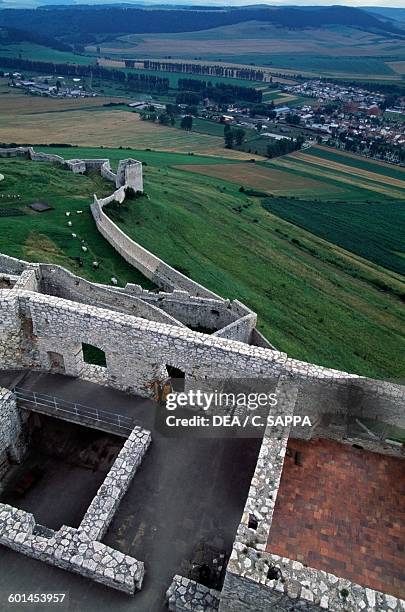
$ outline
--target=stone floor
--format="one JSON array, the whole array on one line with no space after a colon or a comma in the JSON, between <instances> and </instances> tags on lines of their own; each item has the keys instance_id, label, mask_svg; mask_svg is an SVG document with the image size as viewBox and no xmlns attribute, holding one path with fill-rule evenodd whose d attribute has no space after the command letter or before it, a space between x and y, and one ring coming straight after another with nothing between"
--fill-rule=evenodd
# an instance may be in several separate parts
<instances>
[{"instance_id":1,"label":"stone floor","mask_svg":"<svg viewBox=\"0 0 405 612\"><path fill-rule=\"evenodd\" d=\"M373 453L325 439L312 440L308 442L291 439L288 445L293 454L286 457L266 551L300 561L311 567L327 571L373 589L405 598L405 460ZM295 451L300 453L295 461Z\"/></svg>"}]
</instances>

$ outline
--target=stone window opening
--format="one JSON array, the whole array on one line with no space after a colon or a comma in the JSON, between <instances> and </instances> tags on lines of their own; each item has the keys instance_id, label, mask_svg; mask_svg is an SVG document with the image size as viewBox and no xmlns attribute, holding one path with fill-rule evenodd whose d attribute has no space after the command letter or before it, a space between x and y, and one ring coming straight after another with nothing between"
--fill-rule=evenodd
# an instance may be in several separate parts
<instances>
[{"instance_id":1,"label":"stone window opening","mask_svg":"<svg viewBox=\"0 0 405 612\"><path fill-rule=\"evenodd\" d=\"M101 349L90 344L82 343L83 358L84 362L91 365L95 365L103 367L107 367L106 356L105 352Z\"/></svg>"}]
</instances>

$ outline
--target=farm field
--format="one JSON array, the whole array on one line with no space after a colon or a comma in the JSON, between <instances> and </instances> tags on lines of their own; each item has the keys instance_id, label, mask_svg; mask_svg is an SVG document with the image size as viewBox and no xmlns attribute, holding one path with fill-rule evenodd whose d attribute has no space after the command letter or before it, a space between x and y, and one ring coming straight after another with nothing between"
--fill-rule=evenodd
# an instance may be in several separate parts
<instances>
[{"instance_id":1,"label":"farm field","mask_svg":"<svg viewBox=\"0 0 405 612\"><path fill-rule=\"evenodd\" d=\"M31 143L45 144L62 143L89 146L148 148L154 148L165 151L193 152L198 154L213 155L235 159L248 159L255 156L235 150L224 150L223 137L199 132L191 132L142 121L138 113L102 106L111 102L110 98L92 98L81 100L58 100L22 95L0 95L0 142ZM120 98L114 98L114 102L119 102Z\"/></svg>"},{"instance_id":2,"label":"farm field","mask_svg":"<svg viewBox=\"0 0 405 612\"><path fill-rule=\"evenodd\" d=\"M74 272L96 282L109 283L113 275L122 283L148 281L121 258L99 233L95 226L89 207L92 200L92 194L109 195L112 186L95 173L88 176L73 175L69 170L59 168L46 163L15 159L0 159L0 172L6 177L0 183L0 252L6 254L31 261L55 263L65 267ZM47 203L55 209L40 213L32 211L28 205L39 201ZM98 261L101 265L96 271L92 265L92 261ZM81 239L85 239L86 253L82 249ZM81 258L84 266L79 266L78 261L74 258ZM72 238L71 233L77 233L77 239ZM12 197L17 194L21 196L19 200ZM72 214L68 218L65 214L66 210ZM72 228L67 225L69 219L72 223ZM75 210L82 210L82 214L77 214Z\"/></svg>"},{"instance_id":3,"label":"farm field","mask_svg":"<svg viewBox=\"0 0 405 612\"><path fill-rule=\"evenodd\" d=\"M401 361L394 357L403 354L405 340L403 334L405 318L400 297L405 291L404 283L399 275L334 244L335 236L329 241L285 219L277 208L300 201L289 198L269 198L274 210L263 208L261 199L239 192L240 181L233 183L223 179L236 171L240 177L245 167L266 171L265 166L228 160L153 151L131 151L130 155L145 162L145 189L148 196L125 204L109 213L128 234L169 263L221 295L241 300L258 312L258 327L276 347L298 358L377 377L399 377L405 374ZM145 284L145 280L113 251L98 233L89 212L92 193L102 195L112 188L98 176L74 176L67 171L53 168L51 175L48 165L19 160L0 160L0 171L6 178L1 185L1 193L18 191L24 196L19 205L5 201L1 208L23 207L25 216L0 217L0 227L7 227L7 232L0 232L0 252L37 261L42 260L58 263L90 279L106 282L115 275L121 284L130 281ZM67 148L41 147L44 151L58 153L67 157L109 157L114 165L129 154L127 150L96 148ZM56 210L35 214L25 208L26 204L36 199L49 202ZM221 163L222 179L199 174L200 169L217 168L216 161ZM356 236L361 222L357 218L345 231ZM85 240L89 250L83 254L79 240L71 237L72 230ZM67 226L66 210L72 211L72 229ZM400 226L393 206L390 210L392 222ZM101 262L100 270L94 270L90 264L95 259ZM83 257L84 265L80 267L74 257ZM347 337L356 340L348 348ZM377 219L373 232L380 232ZM76 209L82 209L84 214L76 215ZM385 235L387 251L390 237ZM379 195L382 207L385 198Z\"/></svg>"},{"instance_id":4,"label":"farm field","mask_svg":"<svg viewBox=\"0 0 405 612\"><path fill-rule=\"evenodd\" d=\"M323 147L314 146L304 152L297 152L268 161L258 162L254 164L245 162L225 169L219 164L215 166L202 165L197 168L190 168L191 171L218 178L224 178L241 186L255 188L277 196L291 196L316 200L355 201L398 199L405 198L405 170L356 156ZM254 145L252 140L252 150L254 150Z\"/></svg>"},{"instance_id":5,"label":"farm field","mask_svg":"<svg viewBox=\"0 0 405 612\"><path fill-rule=\"evenodd\" d=\"M173 58L196 58L209 61L219 61L261 65L277 70L282 69L295 73L336 76L366 76L371 79L378 78L400 79L403 59L405 61L405 49L402 40L395 44L383 35L360 31L349 27L335 26L319 29L315 28L291 31L263 22L247 22L193 33L128 35L101 45L101 52L109 56L119 56L145 58L163 58L169 55ZM95 47L90 46L86 49L91 52L95 52Z\"/></svg>"},{"instance_id":6,"label":"farm field","mask_svg":"<svg viewBox=\"0 0 405 612\"><path fill-rule=\"evenodd\" d=\"M335 153L335 160L328 158L328 152L320 148L314 147L311 154L311 149L305 152L301 151L272 160L268 165L275 168L288 170L314 178L321 179L345 186L350 186L368 193L370 198L379 195L397 199L405 199L405 172L400 169L391 170L389 166L376 163L367 160L361 162L348 156ZM395 172L396 176L390 176Z\"/></svg>"},{"instance_id":7,"label":"farm field","mask_svg":"<svg viewBox=\"0 0 405 612\"><path fill-rule=\"evenodd\" d=\"M25 59L57 63L88 64L95 63L95 59L89 56L66 51L60 51L52 48L29 42L11 43L0 45L0 68L1 66L1 57L18 57Z\"/></svg>"},{"instance_id":8,"label":"farm field","mask_svg":"<svg viewBox=\"0 0 405 612\"><path fill-rule=\"evenodd\" d=\"M70 98L60 99L38 96L31 96L16 88L11 88L7 86L7 79L0 78L0 126L5 125L9 122L18 123L18 117L31 117L48 113L61 113L66 111L89 110L101 108L106 104L119 102L126 103L128 99L107 97L102 96L91 98L74 99ZM15 128L13 124L8 127Z\"/></svg>"}]
</instances>

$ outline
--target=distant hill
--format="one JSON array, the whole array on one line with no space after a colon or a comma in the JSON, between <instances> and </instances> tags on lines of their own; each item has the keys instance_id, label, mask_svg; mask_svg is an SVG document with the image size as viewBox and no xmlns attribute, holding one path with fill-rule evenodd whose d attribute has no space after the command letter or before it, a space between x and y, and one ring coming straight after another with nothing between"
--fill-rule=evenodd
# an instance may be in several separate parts
<instances>
[{"instance_id":1,"label":"distant hill","mask_svg":"<svg viewBox=\"0 0 405 612\"><path fill-rule=\"evenodd\" d=\"M396 21L405 23L405 8L395 8L373 7L368 7L364 9L364 10L380 18L383 17Z\"/></svg>"},{"instance_id":2,"label":"distant hill","mask_svg":"<svg viewBox=\"0 0 405 612\"><path fill-rule=\"evenodd\" d=\"M0 28L0 45L14 44L22 42L28 42L47 47L61 51L71 51L71 47L68 45L54 38L33 31L29 31L13 28Z\"/></svg>"},{"instance_id":3,"label":"distant hill","mask_svg":"<svg viewBox=\"0 0 405 612\"><path fill-rule=\"evenodd\" d=\"M34 32L50 37L61 37L66 41L79 35L84 39L95 34L160 33L172 33L197 31L249 21L257 21L268 22L280 27L301 29L301 28L337 25L354 27L366 31L401 36L405 33L393 23L361 9L339 6L300 9L296 7L269 7L228 9L224 8L203 10L187 8L181 9L129 8L78 5L74 7L44 7L40 9L0 9L0 26Z\"/></svg>"}]
</instances>

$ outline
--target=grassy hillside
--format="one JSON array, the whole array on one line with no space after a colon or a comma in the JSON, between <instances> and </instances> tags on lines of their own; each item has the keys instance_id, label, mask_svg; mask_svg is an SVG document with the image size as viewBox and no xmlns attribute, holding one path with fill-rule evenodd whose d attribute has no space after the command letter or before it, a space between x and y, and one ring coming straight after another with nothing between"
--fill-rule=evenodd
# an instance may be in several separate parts
<instances>
[{"instance_id":1,"label":"grassy hillside","mask_svg":"<svg viewBox=\"0 0 405 612\"><path fill-rule=\"evenodd\" d=\"M404 293L404 283L400 276L347 251L263 209L260 198L249 197L239 191L239 184L192 172L202 167L216 167L214 158L148 151L133 151L130 155L145 162L145 188L148 196L127 204L110 213L119 225L132 237L177 268L225 297L240 299L257 311L259 318L258 327L275 346L298 358L377 377L399 377L405 374L403 363L405 318L400 295ZM0 251L36 261L43 260L59 263L90 279L106 282L114 275L120 283L141 281L141 277L114 252L97 232L88 209L93 191L101 195L111 188L97 176L76 177L64 170L54 169L49 174L49 166L27 161L3 160L0 164L0 172L6 176L0 193L19 193L23 195L21 202L0 200L2 209L21 208L26 216L0 217L0 227L8 230L0 233ZM126 150L45 148L69 157L111 157L114 166L120 158L129 156ZM24 205L37 199L51 203L56 210L39 214L30 212ZM246 165L221 159L223 176ZM72 257L82 257L85 263L81 269ZM94 258L102 263L96 272L91 264ZM80 239L85 239L88 252L82 252ZM348 231L358 232L358 227L354 224ZM69 219L74 223L71 229L66 225ZM78 240L71 237L72 231L78 234ZM67 210L73 212L69 218L64 215ZM85 211L78 216L77 209Z\"/></svg>"},{"instance_id":2,"label":"grassy hillside","mask_svg":"<svg viewBox=\"0 0 405 612\"><path fill-rule=\"evenodd\" d=\"M132 237L180 270L222 295L240 299L258 312L259 328L274 345L296 357L373 376L402 376L405 372L399 358L405 348L403 304L398 296L405 292L405 287L400 277L350 253L264 210L257 198L249 198L239 192L236 186L224 181L194 174L186 181L182 170L147 166L146 177L147 198L110 210L111 217Z\"/></svg>"},{"instance_id":3,"label":"grassy hillside","mask_svg":"<svg viewBox=\"0 0 405 612\"><path fill-rule=\"evenodd\" d=\"M0 252L30 261L57 263L82 276L94 281L110 283L111 276L115 276L121 283L146 281L146 279L124 261L101 236L95 226L89 208L93 194L106 195L111 192L111 185L95 173L88 176L73 175L70 171L43 163L12 159L6 160L0 159L0 172L5 178L0 183ZM28 205L39 201L47 203L55 209L40 213L32 211ZM101 265L96 271L92 265L92 261L98 261ZM83 265L79 265L77 257L81 259ZM82 250L82 244L87 248L86 252ZM66 217L65 212L71 212L70 216ZM15 195L21 195L20 199L15 199ZM82 214L77 214L76 210L82 210ZM76 233L77 237L73 238L71 233ZM69 220L73 226L68 226Z\"/></svg>"}]
</instances>

